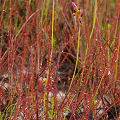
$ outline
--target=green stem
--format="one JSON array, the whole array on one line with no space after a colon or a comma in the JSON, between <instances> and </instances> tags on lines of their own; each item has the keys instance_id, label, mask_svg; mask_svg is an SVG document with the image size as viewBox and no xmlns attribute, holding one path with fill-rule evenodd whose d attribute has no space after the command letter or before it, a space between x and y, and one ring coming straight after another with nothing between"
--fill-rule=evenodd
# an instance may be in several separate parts
<instances>
[{"instance_id":1,"label":"green stem","mask_svg":"<svg viewBox=\"0 0 120 120\"><path fill-rule=\"evenodd\" d=\"M97 0L95 0L95 4L94 13L93 25L92 29L89 40L89 43L88 42L87 45L86 52L85 53L85 57L83 65L83 69L81 74L80 87L82 83L83 76L85 65L86 57L87 59L88 47L90 45L88 45L89 44L93 34L93 33L95 26L97 15Z\"/></svg>"},{"instance_id":2,"label":"green stem","mask_svg":"<svg viewBox=\"0 0 120 120\"><path fill-rule=\"evenodd\" d=\"M53 45L54 41L53 37L53 33L54 19L54 0L53 0L53 4L52 15L52 30L51 43L51 49L50 60L49 65L51 66L52 57L53 51ZM45 102L46 92L46 88L48 80L50 69L48 69L47 80L46 78L45 86L44 99L43 103L44 101L43 106L43 110L42 119L44 119L44 115L45 107Z\"/></svg>"},{"instance_id":3,"label":"green stem","mask_svg":"<svg viewBox=\"0 0 120 120\"><path fill-rule=\"evenodd\" d=\"M70 95L70 90L72 86L72 85L75 75L78 63L79 51L79 47L80 33L80 21L79 23L79 29L78 36L78 40L77 53L76 63L74 71L70 85L69 89L68 90L68 99ZM67 101L67 104L65 114L65 115L63 120L65 120L67 111L68 111L69 107L72 102L72 99L69 105Z\"/></svg>"}]
</instances>

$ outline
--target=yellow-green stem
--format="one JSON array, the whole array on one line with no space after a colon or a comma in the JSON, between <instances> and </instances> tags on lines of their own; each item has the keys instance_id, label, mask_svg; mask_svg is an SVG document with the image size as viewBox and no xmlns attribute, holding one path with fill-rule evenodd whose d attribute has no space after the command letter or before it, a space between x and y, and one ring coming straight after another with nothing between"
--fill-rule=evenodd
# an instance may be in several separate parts
<instances>
[{"instance_id":1,"label":"yellow-green stem","mask_svg":"<svg viewBox=\"0 0 120 120\"><path fill-rule=\"evenodd\" d=\"M70 85L68 91L69 92L71 88L75 75L78 63L79 53L79 46L80 34L80 24L79 22L79 27L78 38L78 42L77 51L76 62L74 71Z\"/></svg>"},{"instance_id":2,"label":"yellow-green stem","mask_svg":"<svg viewBox=\"0 0 120 120\"><path fill-rule=\"evenodd\" d=\"M80 33L80 21L79 23L79 27L78 38L78 42L77 51L76 62L74 71L70 85L68 91L68 97L69 99L70 92L70 88L71 90L72 85L75 75L78 63L79 53L79 47ZM68 105L68 101L67 104L64 118L63 120L65 120L67 111L68 111L69 107L71 103L69 104ZM72 101L71 100L71 102L72 102Z\"/></svg>"},{"instance_id":3,"label":"yellow-green stem","mask_svg":"<svg viewBox=\"0 0 120 120\"><path fill-rule=\"evenodd\" d=\"M115 83L117 79L118 67L118 62L119 54L120 42L120 32L119 35L119 43L117 53L116 65L115 70Z\"/></svg>"},{"instance_id":4,"label":"yellow-green stem","mask_svg":"<svg viewBox=\"0 0 120 120\"><path fill-rule=\"evenodd\" d=\"M118 26L118 18L117 21L115 29L114 38L110 46L111 47L115 44L115 40L117 32Z\"/></svg>"},{"instance_id":5,"label":"yellow-green stem","mask_svg":"<svg viewBox=\"0 0 120 120\"><path fill-rule=\"evenodd\" d=\"M97 15L97 0L95 0L95 4L94 13L93 25L92 30L90 35L89 42L88 41L87 46L85 54L85 58L83 64L83 69L81 75L80 85L81 87L83 76L85 65L86 60L88 51L88 47L93 34L93 33L95 26Z\"/></svg>"},{"instance_id":6,"label":"yellow-green stem","mask_svg":"<svg viewBox=\"0 0 120 120\"><path fill-rule=\"evenodd\" d=\"M53 33L54 19L54 0L53 0L53 4L52 13L52 30L51 43L51 49L50 60L49 65L51 66L52 57L53 51L53 45L54 41L53 37ZM47 80L46 78L45 88L44 97L43 106L43 110L42 119L44 119L44 115L45 107L45 102L46 92L46 88L48 80L50 70L48 68Z\"/></svg>"}]
</instances>

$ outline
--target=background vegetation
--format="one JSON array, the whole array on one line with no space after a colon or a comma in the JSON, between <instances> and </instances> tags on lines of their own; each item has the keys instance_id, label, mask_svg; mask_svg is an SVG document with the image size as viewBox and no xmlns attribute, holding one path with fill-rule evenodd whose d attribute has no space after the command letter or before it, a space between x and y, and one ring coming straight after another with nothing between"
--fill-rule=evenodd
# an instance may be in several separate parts
<instances>
[{"instance_id":1,"label":"background vegetation","mask_svg":"<svg viewBox=\"0 0 120 120\"><path fill-rule=\"evenodd\" d=\"M58 120L113 120L120 119L120 55L119 51L120 47L120 0L52 0L0 0L0 119L7 120L9 119L14 120L51 120L49 119ZM77 8L71 5L73 1L77 6Z\"/></svg>"}]
</instances>

